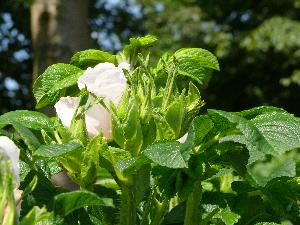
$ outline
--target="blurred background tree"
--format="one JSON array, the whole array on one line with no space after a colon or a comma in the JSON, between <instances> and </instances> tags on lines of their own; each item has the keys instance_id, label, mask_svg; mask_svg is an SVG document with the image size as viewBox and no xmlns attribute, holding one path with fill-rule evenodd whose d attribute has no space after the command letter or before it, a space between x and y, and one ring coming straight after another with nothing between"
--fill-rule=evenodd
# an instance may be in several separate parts
<instances>
[{"instance_id":1,"label":"blurred background tree","mask_svg":"<svg viewBox=\"0 0 300 225\"><path fill-rule=\"evenodd\" d=\"M207 49L215 53L220 61L221 69L220 73L215 74L207 87L204 87L202 91L208 107L235 111L259 105L271 105L282 107L295 114L300 115L300 108L298 104L300 98L300 0L272 0L250 1L230 0L226 1L218 0L103 0L89 0L89 15L86 24L93 42L93 47L114 52L120 50L129 37L150 33L158 36L159 42L154 48L153 56L157 57L167 50L173 50L184 47L199 47ZM30 33L30 1L0 1L0 112L22 108L31 108L33 104L30 100L30 92L33 56ZM83 22L69 16L68 18L72 23ZM63 6L68 1L56 0ZM63 14L63 10L58 11Z\"/></svg>"}]
</instances>

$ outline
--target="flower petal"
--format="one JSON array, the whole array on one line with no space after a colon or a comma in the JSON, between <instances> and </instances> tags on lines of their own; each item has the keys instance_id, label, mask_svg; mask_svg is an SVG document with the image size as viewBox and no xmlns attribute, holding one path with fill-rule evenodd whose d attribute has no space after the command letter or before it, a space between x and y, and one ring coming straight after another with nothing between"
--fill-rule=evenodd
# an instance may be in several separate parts
<instances>
[{"instance_id":1,"label":"flower petal","mask_svg":"<svg viewBox=\"0 0 300 225\"><path fill-rule=\"evenodd\" d=\"M56 110L56 112L59 118L64 126L69 128L71 124L72 119L76 109L79 103L80 99L79 97L71 97L67 96L69 97L61 97L60 99L54 106Z\"/></svg>"},{"instance_id":2,"label":"flower petal","mask_svg":"<svg viewBox=\"0 0 300 225\"><path fill-rule=\"evenodd\" d=\"M113 101L116 106L119 102L126 87L127 80L122 69L126 69L131 68L129 64L125 62L121 63L117 68L114 64L105 62L107 63L101 63L97 65L93 68L88 68L84 73L78 80L78 87L81 89L86 86L88 91L92 92L94 94L99 97L105 97L105 103L108 104L109 100Z\"/></svg>"},{"instance_id":3,"label":"flower petal","mask_svg":"<svg viewBox=\"0 0 300 225\"><path fill-rule=\"evenodd\" d=\"M109 112L100 104L96 104L88 109L85 115L86 127L88 133L90 137L97 135L102 130L104 137L109 139L112 137L111 133L111 116ZM62 97L55 105L56 112L62 123L65 127L69 128L76 109L79 103L80 97L71 97ZM86 108L92 102L93 98L90 96L87 103ZM118 98L120 96L114 96L114 98Z\"/></svg>"},{"instance_id":4,"label":"flower petal","mask_svg":"<svg viewBox=\"0 0 300 225\"><path fill-rule=\"evenodd\" d=\"M101 130L105 138L110 139L112 137L111 124L111 115L102 105L98 104L96 105L95 105L89 109L88 110L86 114L86 126L89 136L93 136L97 135Z\"/></svg>"},{"instance_id":5,"label":"flower petal","mask_svg":"<svg viewBox=\"0 0 300 225\"><path fill-rule=\"evenodd\" d=\"M19 162L19 157L20 151L13 141L8 138L9 137L4 136L0 136L0 154L2 159L9 160L15 183L16 188L18 187L20 182L19 173L20 169Z\"/></svg>"},{"instance_id":6,"label":"flower petal","mask_svg":"<svg viewBox=\"0 0 300 225\"><path fill-rule=\"evenodd\" d=\"M186 134L185 134L180 138L176 141L179 141L180 143L184 143L186 141L188 134L187 132Z\"/></svg>"},{"instance_id":7,"label":"flower petal","mask_svg":"<svg viewBox=\"0 0 300 225\"><path fill-rule=\"evenodd\" d=\"M130 64L126 62L121 62L118 66L118 68L122 69L126 69L126 70L130 71Z\"/></svg>"}]
</instances>

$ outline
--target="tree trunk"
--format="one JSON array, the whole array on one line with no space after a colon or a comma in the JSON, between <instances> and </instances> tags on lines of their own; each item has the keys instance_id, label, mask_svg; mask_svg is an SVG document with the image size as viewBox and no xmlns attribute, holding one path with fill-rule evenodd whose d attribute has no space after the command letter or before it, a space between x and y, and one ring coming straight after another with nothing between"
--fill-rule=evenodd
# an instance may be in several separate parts
<instances>
[{"instance_id":1,"label":"tree trunk","mask_svg":"<svg viewBox=\"0 0 300 225\"><path fill-rule=\"evenodd\" d=\"M33 50L33 81L50 65L59 62L69 63L71 57L75 52L92 47L92 39L91 41L88 25L88 12L89 0L35 0L31 6L31 30ZM73 184L63 172L54 176L52 180L55 184L68 188L72 190L78 188L75 184ZM41 111L50 116L54 116L54 111L53 107L47 107Z\"/></svg>"},{"instance_id":2,"label":"tree trunk","mask_svg":"<svg viewBox=\"0 0 300 225\"><path fill-rule=\"evenodd\" d=\"M91 48L92 44L87 23L88 21L88 0L35 0L31 7L31 28L33 48L34 57L33 68L33 81L51 64L59 62L64 62L68 63L70 61L70 57L76 52L84 49Z\"/></svg>"}]
</instances>

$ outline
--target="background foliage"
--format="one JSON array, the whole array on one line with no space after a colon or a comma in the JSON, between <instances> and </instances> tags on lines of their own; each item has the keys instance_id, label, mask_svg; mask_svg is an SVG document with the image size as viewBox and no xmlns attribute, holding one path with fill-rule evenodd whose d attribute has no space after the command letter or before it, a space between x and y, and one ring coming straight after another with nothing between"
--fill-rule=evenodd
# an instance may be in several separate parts
<instances>
[{"instance_id":1,"label":"background foliage","mask_svg":"<svg viewBox=\"0 0 300 225\"><path fill-rule=\"evenodd\" d=\"M199 47L207 49L216 54L220 62L221 72L214 76L209 86L202 91L208 107L235 111L259 105L272 105L284 108L288 111L300 115L300 109L296 103L300 100L299 88L300 78L299 71L300 43L299 39L300 31L300 0L244 1L232 0L228 1L214 0L209 1L195 0L159 0L144 0L140 1L132 0L91 0L90 5L90 13L89 26L95 47L116 52L132 36L150 33L157 35L160 41L154 50L154 55L159 55L167 49L173 50L183 47ZM1 113L19 108L32 108L32 103L30 94L32 66L32 56L30 36L30 25L29 1L0 1L0 12L0 109Z\"/></svg>"}]
</instances>

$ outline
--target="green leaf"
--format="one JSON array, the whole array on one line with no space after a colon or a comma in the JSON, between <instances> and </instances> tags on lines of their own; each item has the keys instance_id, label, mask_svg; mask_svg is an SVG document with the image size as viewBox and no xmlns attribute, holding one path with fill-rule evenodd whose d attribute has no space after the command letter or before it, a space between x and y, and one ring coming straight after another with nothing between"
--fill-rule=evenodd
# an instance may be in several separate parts
<instances>
[{"instance_id":1,"label":"green leaf","mask_svg":"<svg viewBox=\"0 0 300 225\"><path fill-rule=\"evenodd\" d=\"M153 42L154 44L157 40L157 38L155 36L151 35L145 35L147 36L137 38L137 41L138 39L140 45L144 47L147 47L153 45Z\"/></svg>"},{"instance_id":2,"label":"green leaf","mask_svg":"<svg viewBox=\"0 0 300 225\"><path fill-rule=\"evenodd\" d=\"M52 131L53 129L53 124L46 115L43 114L38 112L32 111L22 110L18 110L16 111L12 111L4 114L0 116L0 127L4 127L4 126L12 124L13 122L17 122L26 127L31 129L38 130L44 129L44 130L48 131Z\"/></svg>"},{"instance_id":3,"label":"green leaf","mask_svg":"<svg viewBox=\"0 0 300 225\"><path fill-rule=\"evenodd\" d=\"M23 199L24 197L25 196L26 196L30 193L35 189L38 182L38 177L36 176L34 176L31 182L27 185L23 191L22 196Z\"/></svg>"},{"instance_id":4,"label":"green leaf","mask_svg":"<svg viewBox=\"0 0 300 225\"><path fill-rule=\"evenodd\" d=\"M69 142L71 143L64 144L60 144L44 145L40 146L34 153L35 157L36 156L47 158L52 158L62 156L68 153L72 152L81 148L81 145L79 143L73 142Z\"/></svg>"},{"instance_id":5,"label":"green leaf","mask_svg":"<svg viewBox=\"0 0 300 225\"><path fill-rule=\"evenodd\" d=\"M152 35L148 35L143 37L131 38L129 39L130 43L124 47L123 52L126 57L130 57L133 53L136 54L144 49L145 49L153 45L157 40L158 39L154 36Z\"/></svg>"},{"instance_id":6,"label":"green leaf","mask_svg":"<svg viewBox=\"0 0 300 225\"><path fill-rule=\"evenodd\" d=\"M30 168L26 163L21 160L20 161L19 163L20 167L20 181L22 182L29 173L30 172Z\"/></svg>"},{"instance_id":7,"label":"green leaf","mask_svg":"<svg viewBox=\"0 0 300 225\"><path fill-rule=\"evenodd\" d=\"M265 186L268 182L275 178L282 177L292 177L296 176L296 164L294 160L292 159L285 160L284 158L276 159L276 158L268 162L258 162L251 166L249 166L248 171L251 176L256 182L257 184L261 186Z\"/></svg>"},{"instance_id":8,"label":"green leaf","mask_svg":"<svg viewBox=\"0 0 300 225\"><path fill-rule=\"evenodd\" d=\"M33 152L40 147L41 143L40 142L34 134L27 128L21 124L17 122L12 122L13 127L23 140L30 150Z\"/></svg>"},{"instance_id":9,"label":"green leaf","mask_svg":"<svg viewBox=\"0 0 300 225\"><path fill-rule=\"evenodd\" d=\"M173 140L177 138L177 137L174 132L174 131L168 122L167 122L165 117L159 113L155 114L153 114L154 121L156 126L156 139L157 141L166 140Z\"/></svg>"},{"instance_id":10,"label":"green leaf","mask_svg":"<svg viewBox=\"0 0 300 225\"><path fill-rule=\"evenodd\" d=\"M243 134L239 135L234 135L225 137L220 141L234 141L246 145L249 151L249 155L248 166L258 160L263 159L265 155L269 155L278 156L289 150L300 147L300 119L294 117L290 114L283 112L274 112L261 114L250 120L240 117L237 113L233 113L216 110L209 110L209 115L217 115L226 119L228 123L234 125Z\"/></svg>"},{"instance_id":11,"label":"green leaf","mask_svg":"<svg viewBox=\"0 0 300 225\"><path fill-rule=\"evenodd\" d=\"M186 98L186 103L188 107L188 111L192 110L196 107L198 106L201 97L200 93L197 87L191 82L190 81L189 86L188 94Z\"/></svg>"},{"instance_id":12,"label":"green leaf","mask_svg":"<svg viewBox=\"0 0 300 225\"><path fill-rule=\"evenodd\" d=\"M292 177L296 175L296 166L293 159L289 159L285 160L284 153L290 150L295 149L300 147L300 119L280 110L277 111L269 108L268 112L257 110L263 113L252 118L255 113L253 115L254 109L248 116L253 119L248 120L238 115L240 113L230 113L222 111L212 110L209 111L210 114L217 114L221 117L226 118L227 122L235 125L237 129L241 134L225 136L220 140L221 142L232 141L238 143L244 144L247 148L249 152L249 157L247 167L248 172L257 185L264 186L273 179L280 177ZM263 162L267 155L270 155L274 157L271 162Z\"/></svg>"},{"instance_id":13,"label":"green leaf","mask_svg":"<svg viewBox=\"0 0 300 225\"><path fill-rule=\"evenodd\" d=\"M271 206L275 212L275 214L283 218L299 218L300 203L298 202L300 198L300 179L297 177L291 178L285 177L283 178L279 178L275 179L270 182L264 187L263 192L268 198L270 202L272 202Z\"/></svg>"},{"instance_id":14,"label":"green leaf","mask_svg":"<svg viewBox=\"0 0 300 225\"><path fill-rule=\"evenodd\" d=\"M80 68L85 69L89 67L93 67L100 63L108 62L111 63L115 64L116 62L116 56L111 54L111 53L106 52L94 49L88 49L90 50L80 51L78 52L72 56L71 60L71 64L72 64Z\"/></svg>"},{"instance_id":15,"label":"green leaf","mask_svg":"<svg viewBox=\"0 0 300 225\"><path fill-rule=\"evenodd\" d=\"M95 181L97 176L97 172L99 167L99 157L100 153L104 151L107 147L107 145L105 141L103 141L103 139L101 135L97 135L91 139L86 148L82 153L81 172L80 176L84 186L88 186L93 184Z\"/></svg>"},{"instance_id":16,"label":"green leaf","mask_svg":"<svg viewBox=\"0 0 300 225\"><path fill-rule=\"evenodd\" d=\"M255 223L255 225L282 225L284 224L280 224L272 222L258 222L260 223Z\"/></svg>"},{"instance_id":17,"label":"green leaf","mask_svg":"<svg viewBox=\"0 0 300 225\"><path fill-rule=\"evenodd\" d=\"M131 153L123 149L107 146L105 150L104 148L100 153L100 165L109 171L115 171L116 167L117 169L116 165L117 161L122 160L126 160L131 158Z\"/></svg>"},{"instance_id":18,"label":"green leaf","mask_svg":"<svg viewBox=\"0 0 300 225\"><path fill-rule=\"evenodd\" d=\"M247 110L243 110L243 111L237 113L238 115L243 117L247 119L252 119L257 116L262 114L276 112L283 112L281 113L287 112L283 109L270 106L258 106L260 107L255 107Z\"/></svg>"},{"instance_id":19,"label":"green leaf","mask_svg":"<svg viewBox=\"0 0 300 225\"><path fill-rule=\"evenodd\" d=\"M117 110L115 109L113 105L111 106L112 118L112 132L114 139L118 144L118 145L126 150L130 151L133 155L137 155L138 151L139 152L143 142L142 131L142 130L139 117L139 106L137 101L134 97L130 99L128 107L126 116L121 120L123 118L118 118Z\"/></svg>"},{"instance_id":20,"label":"green leaf","mask_svg":"<svg viewBox=\"0 0 300 225\"><path fill-rule=\"evenodd\" d=\"M212 70L216 70L219 71L219 64L216 57L213 54L206 50L199 48L184 48L179 50L174 53L174 56L178 62L179 70L178 70L180 74L186 76L191 77L191 78L196 80L199 84L203 84L207 82L209 80L211 73Z\"/></svg>"},{"instance_id":21,"label":"green leaf","mask_svg":"<svg viewBox=\"0 0 300 225\"><path fill-rule=\"evenodd\" d=\"M115 107L112 105L111 104L111 108L112 124L112 135L115 142L122 148L124 148L125 144L125 140L123 127L121 121L118 117Z\"/></svg>"},{"instance_id":22,"label":"green leaf","mask_svg":"<svg viewBox=\"0 0 300 225\"><path fill-rule=\"evenodd\" d=\"M227 225L233 225L237 223L241 216L231 211L231 210L228 206L225 208L221 208L219 212L213 217L215 218L219 218Z\"/></svg>"},{"instance_id":23,"label":"green leaf","mask_svg":"<svg viewBox=\"0 0 300 225\"><path fill-rule=\"evenodd\" d=\"M46 69L44 73L38 77L33 86L33 93L35 98L37 102L36 108L42 108L49 105L54 105L57 101L64 94L60 92L63 91L67 88L77 83L78 77L82 75L83 71L79 68L75 66L68 64L59 63L50 66Z\"/></svg>"},{"instance_id":24,"label":"green leaf","mask_svg":"<svg viewBox=\"0 0 300 225\"><path fill-rule=\"evenodd\" d=\"M126 45L123 50L122 52L125 57L126 60L130 62L131 67L134 67L136 63L137 59L137 55L145 50L154 44L157 40L157 39L155 36L151 35L147 35L147 36L135 38L130 38L130 44Z\"/></svg>"},{"instance_id":25,"label":"green leaf","mask_svg":"<svg viewBox=\"0 0 300 225\"><path fill-rule=\"evenodd\" d=\"M63 193L56 196L55 197L55 203L54 201L55 207L54 205L56 214L61 214L64 216L66 216L75 210L87 206L93 206L98 205L110 207L114 207L112 199L108 198L101 198L97 195L92 192L81 190L79 191L75 191L67 193Z\"/></svg>"},{"instance_id":26,"label":"green leaf","mask_svg":"<svg viewBox=\"0 0 300 225\"><path fill-rule=\"evenodd\" d=\"M144 155L154 162L162 166L164 166L170 168L186 168L187 166L186 162L185 162L180 150L180 144L176 141L172 142L158 143L156 143L146 148L142 153Z\"/></svg>"},{"instance_id":27,"label":"green leaf","mask_svg":"<svg viewBox=\"0 0 300 225\"><path fill-rule=\"evenodd\" d=\"M0 136L6 136L11 138L12 135L8 132L6 130L0 129Z\"/></svg>"},{"instance_id":28,"label":"green leaf","mask_svg":"<svg viewBox=\"0 0 300 225\"><path fill-rule=\"evenodd\" d=\"M183 122L182 130L187 130L189 127L191 122L199 112L200 108L204 105L204 103L201 99L200 93L197 87L191 82L189 84L188 96L187 94L186 98L186 102L185 104L186 110Z\"/></svg>"},{"instance_id":29,"label":"green leaf","mask_svg":"<svg viewBox=\"0 0 300 225\"><path fill-rule=\"evenodd\" d=\"M33 191L32 191L28 193L27 191L27 195L23 196L22 201L20 217L22 217L26 215L34 206L37 206L42 207L44 204L50 212L51 211L53 206L53 197L61 191L53 185L50 180L45 177L42 173L35 171L31 170L27 175L25 179L21 183L20 188L21 190L25 190L26 188L32 184L34 184L35 187ZM37 184L35 184L34 177L37 176Z\"/></svg>"},{"instance_id":30,"label":"green leaf","mask_svg":"<svg viewBox=\"0 0 300 225\"><path fill-rule=\"evenodd\" d=\"M117 162L115 166L115 167L123 173L132 173L136 172L139 168L146 164L152 163L151 162L148 158L143 155L142 155L138 157L133 157L129 159L119 160Z\"/></svg>"},{"instance_id":31,"label":"green leaf","mask_svg":"<svg viewBox=\"0 0 300 225\"><path fill-rule=\"evenodd\" d=\"M183 97L182 95L177 98L171 103L170 104L166 110L165 118L168 123L173 130L176 137L177 137L180 135L181 127L183 119L184 113L184 102Z\"/></svg>"},{"instance_id":32,"label":"green leaf","mask_svg":"<svg viewBox=\"0 0 300 225\"><path fill-rule=\"evenodd\" d=\"M290 114L279 112L275 112L271 113L266 113L258 116L251 120L251 121L258 129L268 142L273 148L276 153L280 155L289 150L300 147L300 119L295 117Z\"/></svg>"},{"instance_id":33,"label":"green leaf","mask_svg":"<svg viewBox=\"0 0 300 225\"><path fill-rule=\"evenodd\" d=\"M227 174L230 174L234 171L230 168L221 168L217 173L213 175L206 179L204 180L206 181L213 180L211 179L219 178Z\"/></svg>"},{"instance_id":34,"label":"green leaf","mask_svg":"<svg viewBox=\"0 0 300 225\"><path fill-rule=\"evenodd\" d=\"M129 140L130 139L134 137L136 135L138 127L140 129L141 129L139 126L139 106L136 100L134 99L132 99L129 104L128 111L126 118L123 125L124 134L124 138Z\"/></svg>"},{"instance_id":35,"label":"green leaf","mask_svg":"<svg viewBox=\"0 0 300 225\"><path fill-rule=\"evenodd\" d=\"M186 162L189 159L190 155L193 151L193 147L199 146L202 142L206 136L211 130L213 128L213 124L211 119L207 116L206 116L200 115L202 116L195 117L192 123L188 132L188 135L186 140L181 147L181 151Z\"/></svg>"},{"instance_id":36,"label":"green leaf","mask_svg":"<svg viewBox=\"0 0 300 225\"><path fill-rule=\"evenodd\" d=\"M47 210L45 206L41 208L37 207L39 206L34 206L30 212L20 221L19 225L27 225L44 224L50 224L50 221L48 220L51 215L51 213L47 212Z\"/></svg>"},{"instance_id":37,"label":"green leaf","mask_svg":"<svg viewBox=\"0 0 300 225\"><path fill-rule=\"evenodd\" d=\"M249 182L243 181L233 181L231 185L232 190L238 193L239 194L247 193L248 192L254 191L257 190L248 183Z\"/></svg>"},{"instance_id":38,"label":"green leaf","mask_svg":"<svg viewBox=\"0 0 300 225\"><path fill-rule=\"evenodd\" d=\"M208 133L210 132L214 125L213 124L211 120L208 116L198 116L193 120L191 128L191 131L189 131L189 134L194 135L194 142L193 146L197 146L201 144Z\"/></svg>"}]
</instances>

